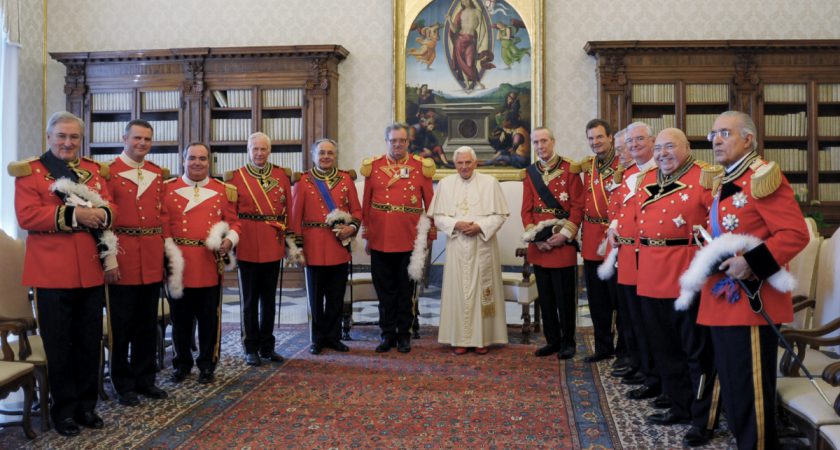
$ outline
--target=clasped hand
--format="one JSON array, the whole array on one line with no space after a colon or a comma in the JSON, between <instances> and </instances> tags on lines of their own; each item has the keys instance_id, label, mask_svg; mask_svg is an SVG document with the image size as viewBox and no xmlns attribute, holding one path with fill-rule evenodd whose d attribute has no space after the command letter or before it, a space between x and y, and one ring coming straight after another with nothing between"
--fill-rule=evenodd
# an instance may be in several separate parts
<instances>
[{"instance_id":1,"label":"clasped hand","mask_svg":"<svg viewBox=\"0 0 840 450\"><path fill-rule=\"evenodd\" d=\"M105 211L100 208L76 207L74 212L77 223L85 227L92 229L101 229L106 227L107 216Z\"/></svg>"},{"instance_id":2,"label":"clasped hand","mask_svg":"<svg viewBox=\"0 0 840 450\"><path fill-rule=\"evenodd\" d=\"M477 224L473 222L457 221L454 227L455 230L467 236L472 237L478 235L481 231L481 227Z\"/></svg>"}]
</instances>

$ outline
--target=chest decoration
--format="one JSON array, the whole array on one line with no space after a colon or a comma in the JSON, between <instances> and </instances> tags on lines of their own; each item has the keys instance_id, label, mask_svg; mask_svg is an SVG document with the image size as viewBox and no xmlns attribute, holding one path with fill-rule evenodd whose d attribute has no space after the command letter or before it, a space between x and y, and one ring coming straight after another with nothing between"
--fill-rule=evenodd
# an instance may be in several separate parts
<instances>
[{"instance_id":1,"label":"chest decoration","mask_svg":"<svg viewBox=\"0 0 840 450\"><path fill-rule=\"evenodd\" d=\"M687 202L689 198L689 194L687 193L683 193L680 195L680 199L684 202Z\"/></svg>"},{"instance_id":2,"label":"chest decoration","mask_svg":"<svg viewBox=\"0 0 840 450\"><path fill-rule=\"evenodd\" d=\"M733 201L733 206L737 208L743 208L748 202L746 194L743 193L743 192L739 192L735 194L734 193L732 203Z\"/></svg>"},{"instance_id":3,"label":"chest decoration","mask_svg":"<svg viewBox=\"0 0 840 450\"><path fill-rule=\"evenodd\" d=\"M686 222L682 216L681 214L674 218L672 219L675 224L676 227L679 228L685 225L687 223Z\"/></svg>"},{"instance_id":4,"label":"chest decoration","mask_svg":"<svg viewBox=\"0 0 840 450\"><path fill-rule=\"evenodd\" d=\"M205 201L217 195L218 193L211 189L196 186L196 187L185 186L175 190L176 194L189 201L184 209L184 213L185 213Z\"/></svg>"},{"instance_id":5,"label":"chest decoration","mask_svg":"<svg viewBox=\"0 0 840 450\"><path fill-rule=\"evenodd\" d=\"M728 214L722 218L722 225L727 231L731 232L736 229L739 225L739 221L738 217L733 214Z\"/></svg>"},{"instance_id":6,"label":"chest decoration","mask_svg":"<svg viewBox=\"0 0 840 450\"><path fill-rule=\"evenodd\" d=\"M562 202L565 202L569 200L569 194L566 192L561 192L558 197L558 200Z\"/></svg>"}]
</instances>

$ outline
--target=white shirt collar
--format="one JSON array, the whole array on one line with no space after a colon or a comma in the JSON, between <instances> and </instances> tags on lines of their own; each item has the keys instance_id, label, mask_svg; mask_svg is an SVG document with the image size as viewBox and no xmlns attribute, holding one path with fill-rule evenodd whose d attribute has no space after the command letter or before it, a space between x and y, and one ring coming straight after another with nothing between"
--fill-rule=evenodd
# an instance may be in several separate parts
<instances>
[{"instance_id":1,"label":"white shirt collar","mask_svg":"<svg viewBox=\"0 0 840 450\"><path fill-rule=\"evenodd\" d=\"M197 182L190 179L187 174L183 174L181 178L188 185L192 187L195 186L202 187L206 186L209 182L209 177Z\"/></svg>"},{"instance_id":2,"label":"white shirt collar","mask_svg":"<svg viewBox=\"0 0 840 450\"><path fill-rule=\"evenodd\" d=\"M138 163L131 158L126 155L123 151L118 157L127 165L132 168L138 169L143 167L145 160L142 161Z\"/></svg>"},{"instance_id":3,"label":"white shirt collar","mask_svg":"<svg viewBox=\"0 0 840 450\"><path fill-rule=\"evenodd\" d=\"M651 157L646 163L637 166L639 167L640 171L644 171L651 168L656 166L656 162L654 158Z\"/></svg>"},{"instance_id":4,"label":"white shirt collar","mask_svg":"<svg viewBox=\"0 0 840 450\"><path fill-rule=\"evenodd\" d=\"M725 168L725 172L728 174L729 173L737 167L738 167L743 160L749 156L752 152L748 152L744 155L737 161L733 164L730 165Z\"/></svg>"}]
</instances>

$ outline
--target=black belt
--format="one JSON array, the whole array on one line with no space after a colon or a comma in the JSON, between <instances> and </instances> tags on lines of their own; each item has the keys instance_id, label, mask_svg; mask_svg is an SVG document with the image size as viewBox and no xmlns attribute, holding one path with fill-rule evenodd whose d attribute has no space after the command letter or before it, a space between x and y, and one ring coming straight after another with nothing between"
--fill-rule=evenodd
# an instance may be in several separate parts
<instances>
[{"instance_id":1,"label":"black belt","mask_svg":"<svg viewBox=\"0 0 840 450\"><path fill-rule=\"evenodd\" d=\"M412 207L401 205L382 204L380 203L372 202L371 204L373 209L384 211L403 212L413 214L422 214L425 210L421 207Z\"/></svg>"},{"instance_id":2,"label":"black belt","mask_svg":"<svg viewBox=\"0 0 840 450\"><path fill-rule=\"evenodd\" d=\"M185 246L198 247L202 247L206 246L204 240L191 239L178 237L174 237L173 240L176 244Z\"/></svg>"},{"instance_id":3,"label":"black belt","mask_svg":"<svg viewBox=\"0 0 840 450\"><path fill-rule=\"evenodd\" d=\"M635 243L635 238L618 237L617 240L620 245L634 245Z\"/></svg>"},{"instance_id":4,"label":"black belt","mask_svg":"<svg viewBox=\"0 0 840 450\"><path fill-rule=\"evenodd\" d=\"M238 216L241 220L242 219L257 221L270 221L285 222L286 218L286 215L271 215L253 214L239 213Z\"/></svg>"},{"instance_id":5,"label":"black belt","mask_svg":"<svg viewBox=\"0 0 840 450\"><path fill-rule=\"evenodd\" d=\"M162 234L162 226L150 228L143 228L139 227L135 228L125 227L118 227L114 228L114 232L120 234L132 236L145 236L158 235Z\"/></svg>"},{"instance_id":6,"label":"black belt","mask_svg":"<svg viewBox=\"0 0 840 450\"><path fill-rule=\"evenodd\" d=\"M685 238L681 239L680 238L674 239L662 239L640 238L639 240L641 245L651 247L658 247L681 246L686 246L690 244L690 239Z\"/></svg>"},{"instance_id":7,"label":"black belt","mask_svg":"<svg viewBox=\"0 0 840 450\"><path fill-rule=\"evenodd\" d=\"M548 213L553 215L559 219L565 219L569 217L571 213L562 208L533 207L533 213Z\"/></svg>"},{"instance_id":8,"label":"black belt","mask_svg":"<svg viewBox=\"0 0 840 450\"><path fill-rule=\"evenodd\" d=\"M599 218L593 217L586 215L584 215L584 220L587 222L597 224L601 224L605 225L609 223L609 219L607 218Z\"/></svg>"},{"instance_id":9,"label":"black belt","mask_svg":"<svg viewBox=\"0 0 840 450\"><path fill-rule=\"evenodd\" d=\"M328 224L323 222L313 222L303 221L301 225L305 228L328 228L332 227Z\"/></svg>"}]
</instances>

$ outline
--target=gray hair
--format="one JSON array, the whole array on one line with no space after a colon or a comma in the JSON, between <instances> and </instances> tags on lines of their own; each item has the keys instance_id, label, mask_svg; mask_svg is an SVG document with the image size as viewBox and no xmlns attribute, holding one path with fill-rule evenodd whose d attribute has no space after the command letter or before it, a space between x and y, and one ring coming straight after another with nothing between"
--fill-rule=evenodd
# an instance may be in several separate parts
<instances>
[{"instance_id":1,"label":"gray hair","mask_svg":"<svg viewBox=\"0 0 840 450\"><path fill-rule=\"evenodd\" d=\"M477 160L477 156L473 148L472 148L468 146L462 146L458 148L457 148L453 153L452 159L453 161L457 159L458 155L464 153L470 154L472 156L473 160Z\"/></svg>"},{"instance_id":2,"label":"gray hair","mask_svg":"<svg viewBox=\"0 0 840 450\"><path fill-rule=\"evenodd\" d=\"M208 158L210 157L212 153L211 149L209 145L199 141L193 141L195 142L191 142L184 147L182 154L184 160L186 160L188 153L189 148L193 146L202 146L206 149L208 154Z\"/></svg>"},{"instance_id":3,"label":"gray hair","mask_svg":"<svg viewBox=\"0 0 840 450\"><path fill-rule=\"evenodd\" d=\"M83 120L77 116L69 112L65 111L60 111L51 115L47 123L46 130L46 134L51 135L55 126L59 123L66 122L73 122L77 123L81 131L82 137L84 137L85 131L85 124Z\"/></svg>"},{"instance_id":4,"label":"gray hair","mask_svg":"<svg viewBox=\"0 0 840 450\"><path fill-rule=\"evenodd\" d=\"M746 139L747 135L752 135L753 137L751 144L751 151L756 151L758 143L757 140L757 128L751 117L747 114L740 111L731 110L721 113L719 117L734 117L740 120L741 124L739 132L742 138Z\"/></svg>"},{"instance_id":5,"label":"gray hair","mask_svg":"<svg viewBox=\"0 0 840 450\"><path fill-rule=\"evenodd\" d=\"M336 155L338 152L338 146L336 141L332 139L328 138L321 138L314 141L310 148L310 155L314 158L314 157L318 151L318 147L325 142L331 143L332 145L336 147Z\"/></svg>"},{"instance_id":6,"label":"gray hair","mask_svg":"<svg viewBox=\"0 0 840 450\"><path fill-rule=\"evenodd\" d=\"M271 138L266 134L262 132L258 131L253 133L248 137L247 143L247 147L250 151L252 139L253 140L257 138L264 138L268 145L268 150L271 151Z\"/></svg>"},{"instance_id":7,"label":"gray hair","mask_svg":"<svg viewBox=\"0 0 840 450\"><path fill-rule=\"evenodd\" d=\"M400 122L396 122L388 125L385 129L384 137L387 142L390 137L390 132L397 130L404 130L408 136L409 130L408 131L409 125L405 123Z\"/></svg>"},{"instance_id":8,"label":"gray hair","mask_svg":"<svg viewBox=\"0 0 840 450\"><path fill-rule=\"evenodd\" d=\"M629 134L633 130L640 127L643 127L649 137L653 138L657 137L654 134L652 129L649 124L642 121L637 121L630 124L625 128L626 134Z\"/></svg>"},{"instance_id":9,"label":"gray hair","mask_svg":"<svg viewBox=\"0 0 840 450\"><path fill-rule=\"evenodd\" d=\"M538 131L539 131L543 130L548 132L549 137L551 140L555 140L554 134L550 128L543 126L540 126L533 128L531 132L532 135Z\"/></svg>"}]
</instances>

